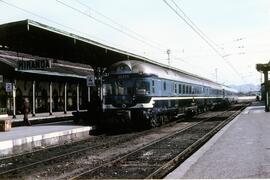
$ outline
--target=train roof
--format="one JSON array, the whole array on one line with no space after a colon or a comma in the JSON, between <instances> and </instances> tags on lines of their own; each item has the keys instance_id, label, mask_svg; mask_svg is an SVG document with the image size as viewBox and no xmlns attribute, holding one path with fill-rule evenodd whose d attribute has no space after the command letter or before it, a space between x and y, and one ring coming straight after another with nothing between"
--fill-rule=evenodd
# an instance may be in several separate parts
<instances>
[{"instance_id":1,"label":"train roof","mask_svg":"<svg viewBox=\"0 0 270 180\"><path fill-rule=\"evenodd\" d=\"M196 84L204 86L208 86L217 89L224 89L235 92L233 89L210 80L188 72L174 68L160 64L139 61L137 60L124 60L126 61L121 61L114 64L108 69L109 73L113 74L132 73L144 74L151 75L155 75L161 78L174 80L189 83Z\"/></svg>"}]
</instances>

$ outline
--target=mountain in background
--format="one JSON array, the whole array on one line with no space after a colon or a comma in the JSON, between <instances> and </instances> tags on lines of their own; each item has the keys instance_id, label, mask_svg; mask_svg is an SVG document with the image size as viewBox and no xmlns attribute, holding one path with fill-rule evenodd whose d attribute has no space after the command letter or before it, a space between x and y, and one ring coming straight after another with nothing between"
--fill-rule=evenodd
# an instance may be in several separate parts
<instances>
[{"instance_id":1,"label":"mountain in background","mask_svg":"<svg viewBox=\"0 0 270 180\"><path fill-rule=\"evenodd\" d=\"M240 92L245 93L249 92L260 91L261 86L260 85L248 84L244 84L242 85L229 85L229 87L236 89Z\"/></svg>"}]
</instances>

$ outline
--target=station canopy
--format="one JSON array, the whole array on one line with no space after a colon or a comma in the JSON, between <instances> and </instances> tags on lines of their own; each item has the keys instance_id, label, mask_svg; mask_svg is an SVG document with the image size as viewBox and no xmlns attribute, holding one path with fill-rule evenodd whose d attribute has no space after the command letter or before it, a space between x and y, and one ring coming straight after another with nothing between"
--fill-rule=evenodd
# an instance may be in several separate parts
<instances>
[{"instance_id":1,"label":"station canopy","mask_svg":"<svg viewBox=\"0 0 270 180\"><path fill-rule=\"evenodd\" d=\"M54 59L60 59L66 61L77 63L90 65L94 70L98 67L107 67L114 63L125 60L136 60L148 62L152 64L156 64L162 67L175 70L182 73L192 76L196 78L202 79L213 82L210 80L164 64L159 63L153 60L122 50L109 46L100 43L77 35L48 26L32 20L26 19L28 20L18 21L0 25L0 47L5 50L30 54L34 56L48 57Z\"/></svg>"},{"instance_id":2,"label":"station canopy","mask_svg":"<svg viewBox=\"0 0 270 180\"><path fill-rule=\"evenodd\" d=\"M0 43L1 47L11 51L26 53L38 56L60 59L68 61L73 62L91 65L93 68L98 67L106 67L116 62L129 59L136 60L141 60L151 62L151 60L144 57L102 44L98 42L67 32L42 24L32 20L24 20L0 25Z\"/></svg>"}]
</instances>

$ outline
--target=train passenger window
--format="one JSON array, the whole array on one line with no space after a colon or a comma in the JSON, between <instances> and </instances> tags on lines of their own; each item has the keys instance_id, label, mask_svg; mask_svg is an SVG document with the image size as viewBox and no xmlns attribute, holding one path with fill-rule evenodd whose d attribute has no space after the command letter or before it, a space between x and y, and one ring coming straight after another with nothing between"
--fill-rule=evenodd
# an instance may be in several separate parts
<instances>
[{"instance_id":1,"label":"train passenger window","mask_svg":"<svg viewBox=\"0 0 270 180\"><path fill-rule=\"evenodd\" d=\"M152 80L152 93L155 93L155 82L156 81Z\"/></svg>"},{"instance_id":2,"label":"train passenger window","mask_svg":"<svg viewBox=\"0 0 270 180\"><path fill-rule=\"evenodd\" d=\"M163 86L163 90L166 91L166 82L164 80Z\"/></svg>"}]
</instances>

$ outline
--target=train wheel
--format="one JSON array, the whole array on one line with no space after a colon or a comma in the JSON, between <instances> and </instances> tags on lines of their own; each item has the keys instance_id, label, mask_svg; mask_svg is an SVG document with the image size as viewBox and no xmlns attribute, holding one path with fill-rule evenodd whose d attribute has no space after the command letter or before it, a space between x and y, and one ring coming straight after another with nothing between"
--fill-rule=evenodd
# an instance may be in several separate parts
<instances>
[{"instance_id":1,"label":"train wheel","mask_svg":"<svg viewBox=\"0 0 270 180\"><path fill-rule=\"evenodd\" d=\"M164 124L165 124L164 116L160 115L162 116L159 116L159 126L163 125Z\"/></svg>"},{"instance_id":2,"label":"train wheel","mask_svg":"<svg viewBox=\"0 0 270 180\"><path fill-rule=\"evenodd\" d=\"M159 126L159 120L156 115L152 117L149 119L149 126L150 128L154 128Z\"/></svg>"}]
</instances>

